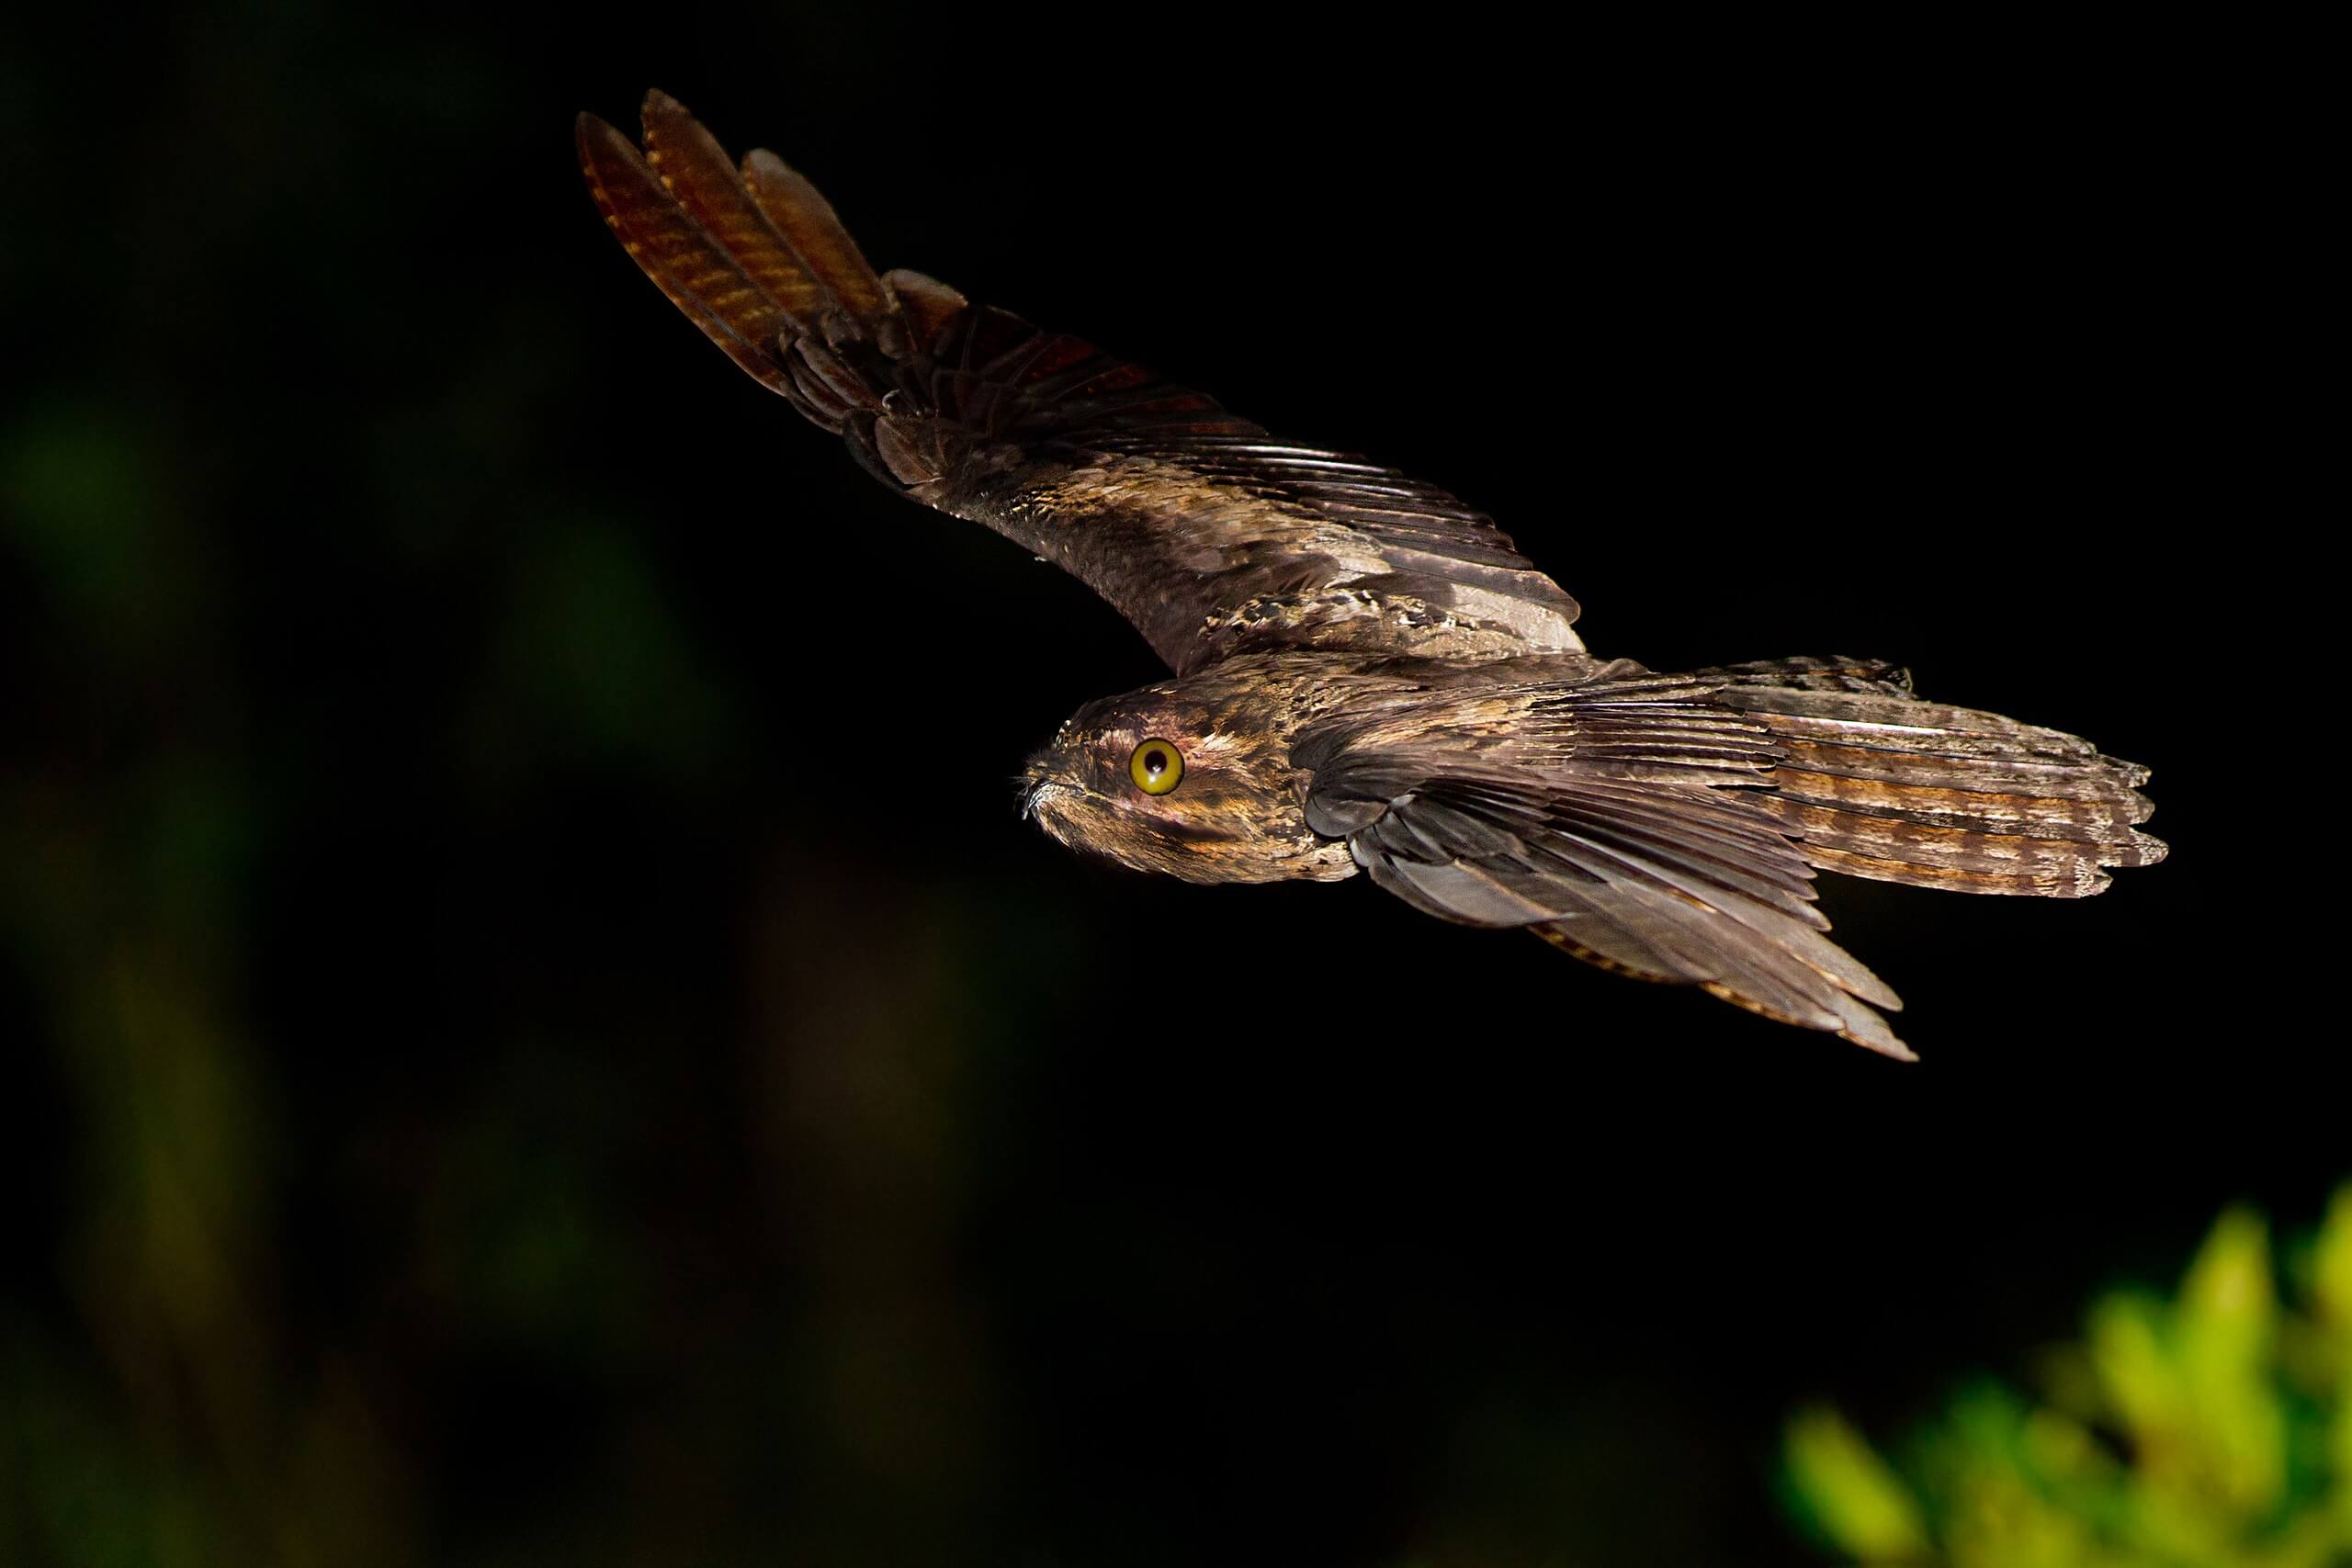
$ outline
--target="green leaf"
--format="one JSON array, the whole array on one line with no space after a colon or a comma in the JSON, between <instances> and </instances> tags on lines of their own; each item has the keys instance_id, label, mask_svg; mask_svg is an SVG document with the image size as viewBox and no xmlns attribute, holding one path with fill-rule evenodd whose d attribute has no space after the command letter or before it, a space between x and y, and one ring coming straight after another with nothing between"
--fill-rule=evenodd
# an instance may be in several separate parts
<instances>
[{"instance_id":1,"label":"green leaf","mask_svg":"<svg viewBox=\"0 0 2352 1568\"><path fill-rule=\"evenodd\" d=\"M2091 1314L2086 1347L2104 1392L2130 1436L2141 1446L2164 1442L2181 1424L2187 1395L2162 1339L2163 1304L2141 1295L2118 1293L2100 1300Z\"/></svg>"},{"instance_id":2,"label":"green leaf","mask_svg":"<svg viewBox=\"0 0 2352 1568\"><path fill-rule=\"evenodd\" d=\"M1867 1562L1915 1559L1927 1552L1928 1536L1914 1498L1895 1473L1841 1416L1830 1409L1815 1408L1799 1413L1788 1424L1783 1446L1787 1478L1825 1538L1835 1547Z\"/></svg>"},{"instance_id":3,"label":"green leaf","mask_svg":"<svg viewBox=\"0 0 2352 1568\"><path fill-rule=\"evenodd\" d=\"M2272 1367L2278 1316L2267 1225L2250 1211L2233 1208L2220 1218L2184 1280L2177 1317L2178 1354L2188 1399L2184 1444L2194 1455L2202 1482L2237 1510L2258 1515L2274 1506L2286 1491L2286 1418Z\"/></svg>"},{"instance_id":4,"label":"green leaf","mask_svg":"<svg viewBox=\"0 0 2352 1568\"><path fill-rule=\"evenodd\" d=\"M2314 1250L2314 1293L2320 1316L2339 1335L2352 1340L2352 1181L2336 1190L2316 1240Z\"/></svg>"}]
</instances>

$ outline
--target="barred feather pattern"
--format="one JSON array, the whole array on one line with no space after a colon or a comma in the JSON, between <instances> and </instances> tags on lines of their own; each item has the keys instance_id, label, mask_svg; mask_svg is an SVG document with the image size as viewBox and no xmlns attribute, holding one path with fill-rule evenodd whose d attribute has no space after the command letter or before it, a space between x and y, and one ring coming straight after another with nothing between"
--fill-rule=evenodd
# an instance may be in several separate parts
<instances>
[{"instance_id":1,"label":"barred feather pattern","mask_svg":"<svg viewBox=\"0 0 2352 1568\"><path fill-rule=\"evenodd\" d=\"M1439 669L1415 665L1401 690L1365 691L1309 729L1290 758L1312 778L1303 800L1310 827L1347 838L1355 859L1382 886L1433 916L1475 925L1523 927L1597 966L1650 980L1694 985L1747 1010L1907 1058L1882 1013L1900 1007L1894 991L1827 938L1812 882L1818 870L1967 891L2078 897L2100 890L2112 866L2153 863L2164 846L2136 829L2151 808L2136 790L2147 771L2104 756L2086 740L1994 715L1919 701L1901 669L1856 660L1789 659L1670 675L1630 664L1526 660Z\"/></svg>"},{"instance_id":2,"label":"barred feather pattern","mask_svg":"<svg viewBox=\"0 0 2352 1568\"><path fill-rule=\"evenodd\" d=\"M1624 661L1579 669L1535 660L1440 669L1414 666L1418 689L1363 696L1304 736L1289 759L1309 780L1302 800L1310 827L1348 840L1353 858L1380 886L1428 914L1470 925L1526 928L1577 956L1622 974L1698 987L1766 1017L1838 1034L1893 1057L1911 1055L1881 1014L1902 1005L1893 989L1826 936L1829 923L1815 906L1812 867L1786 829L1758 807L1780 752L1765 724L1722 705L1715 675L1658 675Z\"/></svg>"},{"instance_id":3,"label":"barred feather pattern","mask_svg":"<svg viewBox=\"0 0 2352 1568\"><path fill-rule=\"evenodd\" d=\"M1992 714L1918 700L1900 669L1852 660L1782 660L1706 672L1724 680L1719 701L1762 725L1779 756L1758 803L1796 839L1806 860L1817 867L1860 877L1974 893L2067 897L2091 897L2109 885L2111 869L2155 864L2167 853L2163 841L2138 829L2154 808L2139 789L2150 777L2148 769L2104 755L2087 739Z\"/></svg>"},{"instance_id":4,"label":"barred feather pattern","mask_svg":"<svg viewBox=\"0 0 2352 1568\"><path fill-rule=\"evenodd\" d=\"M1001 533L1080 578L1134 624L1182 680L1162 695L1226 691L1234 721L1136 732L1258 737L1283 765L1259 795L1192 787L1175 805L1242 801L1265 815L1246 831L1178 831L1167 849L1134 820L1056 830L1125 860L1209 882L1329 875L1337 840L1377 883L1431 915L1476 925L1528 928L1574 954L1620 973L1695 986L1756 1012L1907 1057L1881 1013L1901 1005L1882 980L1828 940L1811 882L1816 870L1960 891L2078 898L2103 890L2114 868L2155 863L2166 847L2145 832L2147 772L2065 733L1917 698L1903 670L1865 660L1792 658L1673 675L1588 657L1573 628L1578 607L1482 513L1442 489L1349 454L1283 440L1203 394L908 270L876 274L816 187L766 151L736 163L674 99L647 96L641 146L591 115L576 126L580 162L599 210L637 265L732 361L844 443L871 474L907 497Z\"/></svg>"},{"instance_id":5,"label":"barred feather pattern","mask_svg":"<svg viewBox=\"0 0 2352 1568\"><path fill-rule=\"evenodd\" d=\"M876 274L822 194L771 152L753 151L738 165L678 102L656 91L643 104L643 147L590 114L575 126L580 164L600 212L639 268L734 362L818 425L839 435L868 472L908 498L991 528L1079 577L1133 622L1172 669L1184 671L1243 653L1291 647L1359 648L1454 657L1579 651L1576 602L1522 556L1490 517L1439 487L1346 453L1279 439L1206 394L907 270Z\"/></svg>"}]
</instances>

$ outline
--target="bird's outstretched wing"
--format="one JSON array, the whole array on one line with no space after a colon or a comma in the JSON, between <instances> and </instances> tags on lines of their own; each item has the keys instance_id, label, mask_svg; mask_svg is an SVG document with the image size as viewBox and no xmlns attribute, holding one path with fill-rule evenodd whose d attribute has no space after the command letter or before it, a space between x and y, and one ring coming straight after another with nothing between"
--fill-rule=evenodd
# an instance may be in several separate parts
<instances>
[{"instance_id":1,"label":"bird's outstretched wing","mask_svg":"<svg viewBox=\"0 0 2352 1568\"><path fill-rule=\"evenodd\" d=\"M1330 724L1294 749L1307 819L1316 831L1343 838L1377 884L1429 913L1464 924L1529 929L1601 967L1655 980L1690 984L1774 1020L1836 1033L1891 1056L1912 1056L1876 1010L1901 1007L1892 989L1824 935L1829 924L1814 906L1813 868L1760 800L1779 752L1766 726L1713 700L1720 678L1656 675L1622 664L1577 685L1483 690L1418 710Z\"/></svg>"},{"instance_id":2,"label":"bird's outstretched wing","mask_svg":"<svg viewBox=\"0 0 2352 1568\"><path fill-rule=\"evenodd\" d=\"M1816 866L1862 877L1989 894L2081 898L2106 888L2110 867L2156 864L2167 848L2137 826L2150 817L2145 769L2105 755L2082 738L1917 698L1901 669L1867 660L1795 657L1662 676L1623 660L1594 667L1538 659L1459 671L1407 694L1311 728L1292 750L1306 818L1316 831L1342 838L1377 883L1430 913L1467 924L1525 927L1600 966L1655 980L1692 984L1765 1016L1836 1033L1894 1056L1910 1055L1873 1009L1900 1007L1893 992L1826 938L1811 884Z\"/></svg>"},{"instance_id":3,"label":"bird's outstretched wing","mask_svg":"<svg viewBox=\"0 0 2352 1568\"><path fill-rule=\"evenodd\" d=\"M1122 613L1180 674L1236 653L1278 648L1357 649L1430 654L1577 651L1575 602L1523 558L1490 520L1443 491L1347 455L1282 442L1204 396L906 270L876 275L815 187L770 152L754 151L738 166L678 103L657 92L643 106L644 152L600 118L581 116L576 144L595 202L630 254L666 295L740 366L815 423L840 434L876 476L926 505L984 524L1080 577Z\"/></svg>"}]
</instances>

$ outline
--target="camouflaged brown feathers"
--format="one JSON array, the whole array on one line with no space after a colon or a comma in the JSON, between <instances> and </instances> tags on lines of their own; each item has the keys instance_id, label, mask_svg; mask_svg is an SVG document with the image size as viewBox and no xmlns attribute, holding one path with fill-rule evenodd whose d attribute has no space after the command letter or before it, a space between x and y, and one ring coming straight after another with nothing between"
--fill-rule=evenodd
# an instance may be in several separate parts
<instances>
[{"instance_id":1,"label":"camouflaged brown feathers","mask_svg":"<svg viewBox=\"0 0 2352 1568\"><path fill-rule=\"evenodd\" d=\"M2068 734L1915 698L1904 672L1871 661L1792 658L1673 675L1587 655L1573 627L1578 607L1485 515L1449 493L1357 457L1281 441L1208 397L909 271L875 272L815 186L768 152L734 163L674 99L648 96L642 149L592 115L577 124L579 160L599 209L641 270L725 353L903 496L1000 532L1086 582L1140 630L1174 678L1081 708L1027 764L1023 809L1065 844L1191 881L1338 880L1361 872L1419 909L1458 923L1525 928L1601 968L1698 987L1748 1010L1907 1058L1882 1015L1902 1005L1883 981L1827 939L1812 883L1816 870L1971 892L2080 897L2107 887L2110 869L2154 863L2165 846L2144 833L2146 773Z\"/></svg>"}]
</instances>

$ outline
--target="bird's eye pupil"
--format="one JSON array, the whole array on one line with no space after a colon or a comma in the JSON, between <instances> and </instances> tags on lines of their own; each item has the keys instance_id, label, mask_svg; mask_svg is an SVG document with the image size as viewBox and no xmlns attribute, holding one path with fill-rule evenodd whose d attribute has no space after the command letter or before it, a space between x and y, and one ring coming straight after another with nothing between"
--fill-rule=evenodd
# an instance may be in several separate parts
<instances>
[{"instance_id":1,"label":"bird's eye pupil","mask_svg":"<svg viewBox=\"0 0 2352 1568\"><path fill-rule=\"evenodd\" d=\"M1150 795L1166 795L1179 786L1184 773L1183 758L1176 747L1162 739L1153 738L1141 741L1131 754L1128 765L1131 778L1138 789Z\"/></svg>"}]
</instances>

